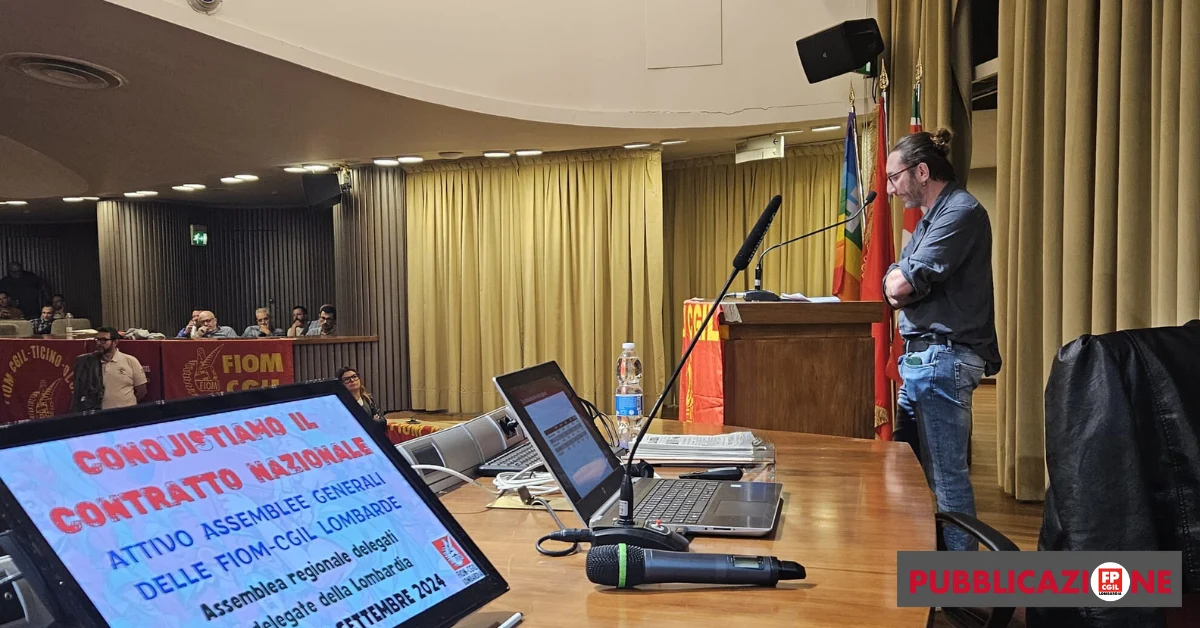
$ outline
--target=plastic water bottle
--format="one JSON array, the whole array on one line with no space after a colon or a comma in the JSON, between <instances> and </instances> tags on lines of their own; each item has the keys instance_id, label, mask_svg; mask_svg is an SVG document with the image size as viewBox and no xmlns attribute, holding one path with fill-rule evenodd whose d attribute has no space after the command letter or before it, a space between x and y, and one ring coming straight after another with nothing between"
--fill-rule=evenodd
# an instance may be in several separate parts
<instances>
[{"instance_id":1,"label":"plastic water bottle","mask_svg":"<svg viewBox=\"0 0 1200 628\"><path fill-rule=\"evenodd\" d=\"M618 439L620 447L627 449L631 446L644 418L643 397L643 390L641 386L642 364L635 351L635 343L627 342L622 344L622 352L618 358L616 367L617 385L615 392L615 411L618 427Z\"/></svg>"},{"instance_id":2,"label":"plastic water bottle","mask_svg":"<svg viewBox=\"0 0 1200 628\"><path fill-rule=\"evenodd\" d=\"M66 317L66 336L69 338L73 337L73 323L72 316L69 312Z\"/></svg>"}]
</instances>

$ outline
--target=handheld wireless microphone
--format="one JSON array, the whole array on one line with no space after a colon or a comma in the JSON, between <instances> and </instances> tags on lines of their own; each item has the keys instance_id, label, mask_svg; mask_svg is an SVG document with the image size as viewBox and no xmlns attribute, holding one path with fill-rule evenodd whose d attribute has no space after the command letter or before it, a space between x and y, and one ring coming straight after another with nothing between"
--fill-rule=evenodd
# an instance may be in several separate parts
<instances>
[{"instance_id":1,"label":"handheld wireless microphone","mask_svg":"<svg viewBox=\"0 0 1200 628\"><path fill-rule=\"evenodd\" d=\"M781 580L805 579L806 572L803 566L793 561L782 561L775 557L693 553L647 549L624 544L593 546L587 554L587 576L592 583L621 588L631 588L643 584L666 583L681 583L774 586Z\"/></svg>"}]
</instances>

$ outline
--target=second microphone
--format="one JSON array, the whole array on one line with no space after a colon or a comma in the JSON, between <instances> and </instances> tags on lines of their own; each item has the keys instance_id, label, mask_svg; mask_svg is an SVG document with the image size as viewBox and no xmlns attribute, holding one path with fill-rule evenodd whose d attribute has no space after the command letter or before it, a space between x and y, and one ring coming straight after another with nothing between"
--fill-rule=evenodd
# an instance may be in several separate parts
<instances>
[{"instance_id":1,"label":"second microphone","mask_svg":"<svg viewBox=\"0 0 1200 628\"><path fill-rule=\"evenodd\" d=\"M655 550L620 544L591 547L587 556L587 576L592 583L621 588L630 588L643 584L666 583L681 583L774 586L781 580L805 579L806 572L803 566L793 561L782 561L775 557L720 554L708 554Z\"/></svg>"}]
</instances>

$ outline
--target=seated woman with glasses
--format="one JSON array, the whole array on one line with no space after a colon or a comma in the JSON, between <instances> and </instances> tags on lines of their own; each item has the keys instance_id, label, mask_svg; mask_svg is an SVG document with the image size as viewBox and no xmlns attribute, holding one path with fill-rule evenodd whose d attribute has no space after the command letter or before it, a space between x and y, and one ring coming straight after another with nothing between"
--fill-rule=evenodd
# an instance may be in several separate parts
<instances>
[{"instance_id":1,"label":"seated woman with glasses","mask_svg":"<svg viewBox=\"0 0 1200 628\"><path fill-rule=\"evenodd\" d=\"M381 426L383 431L386 431L386 420L382 412L369 392L355 369L349 366L343 366L337 371L336 376L375 423Z\"/></svg>"}]
</instances>

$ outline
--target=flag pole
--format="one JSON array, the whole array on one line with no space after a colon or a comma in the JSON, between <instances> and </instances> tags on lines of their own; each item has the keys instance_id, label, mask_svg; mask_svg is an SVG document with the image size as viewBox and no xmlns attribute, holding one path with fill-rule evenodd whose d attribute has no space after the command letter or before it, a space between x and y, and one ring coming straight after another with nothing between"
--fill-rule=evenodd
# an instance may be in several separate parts
<instances>
[{"instance_id":1,"label":"flag pole","mask_svg":"<svg viewBox=\"0 0 1200 628\"><path fill-rule=\"evenodd\" d=\"M888 141L890 137L888 125L886 104L888 88L890 84L885 61L881 57L880 64L880 74L875 86L877 93L877 100L881 99L884 104L884 115L882 120L877 114L876 119L876 125L882 125L883 133L883 145L876 148L876 150L886 150L890 147ZM872 216L874 215L875 207L873 206L868 208L864 215L868 221L872 220ZM886 172L882 174L876 172L873 177L886 176ZM866 245L866 240L864 235L864 248ZM874 187L874 180L872 184Z\"/></svg>"},{"instance_id":2,"label":"flag pole","mask_svg":"<svg viewBox=\"0 0 1200 628\"><path fill-rule=\"evenodd\" d=\"M852 128L852 132L854 137L855 153L855 162L854 166L858 181L860 206L864 201L865 197L864 179L860 156L862 152L862 147L858 131L857 117L855 114ZM855 95L854 91L853 78L850 83L849 96L849 109L851 113L856 113L854 99Z\"/></svg>"}]
</instances>

